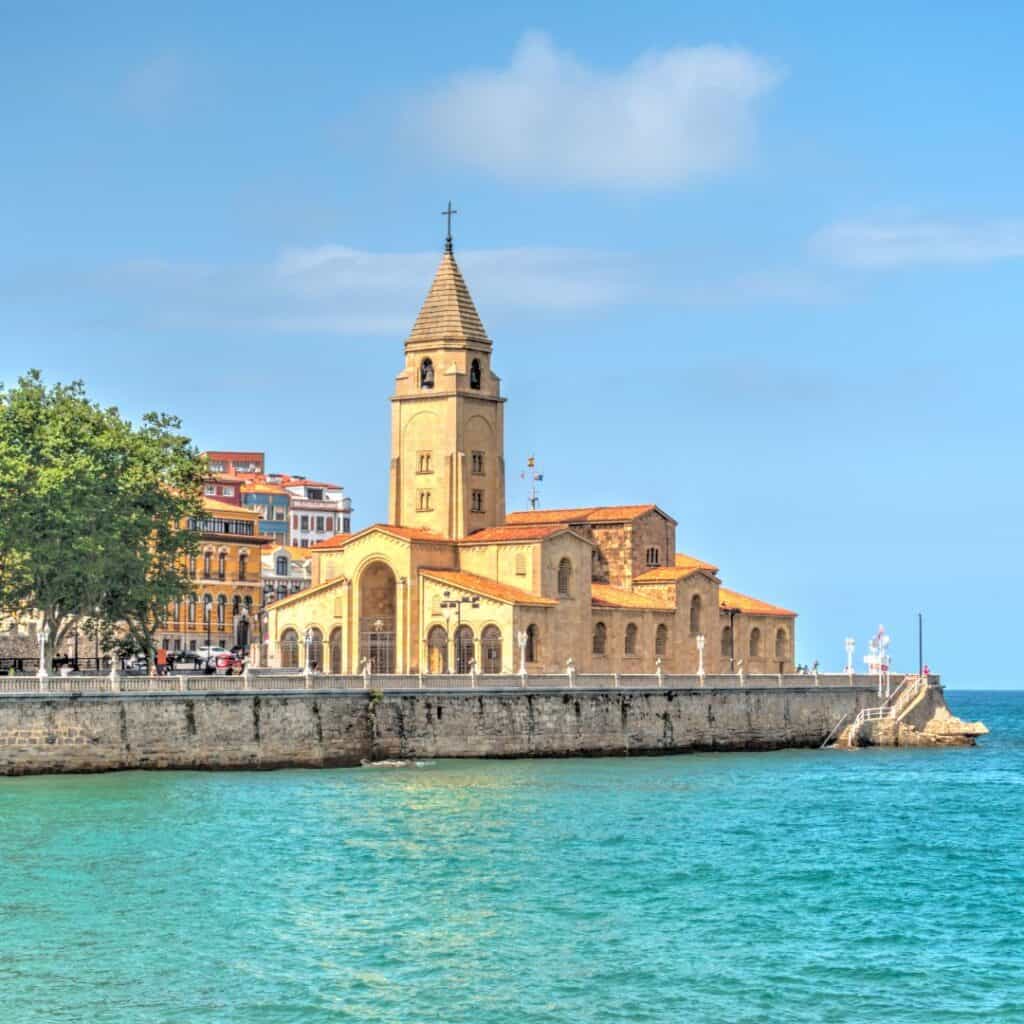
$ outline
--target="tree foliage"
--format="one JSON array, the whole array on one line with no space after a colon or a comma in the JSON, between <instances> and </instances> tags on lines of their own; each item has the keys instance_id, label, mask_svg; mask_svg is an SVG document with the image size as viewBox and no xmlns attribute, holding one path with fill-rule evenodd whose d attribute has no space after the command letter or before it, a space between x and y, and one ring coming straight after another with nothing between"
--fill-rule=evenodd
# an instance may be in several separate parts
<instances>
[{"instance_id":1,"label":"tree foliage","mask_svg":"<svg viewBox=\"0 0 1024 1024\"><path fill-rule=\"evenodd\" d=\"M201 514L202 460L174 416L148 412L135 427L114 408L105 409L90 401L81 382L47 387L38 371L32 371L12 389L0 388L0 611L41 611L50 637L50 653L82 619L126 629L143 650L152 647L152 633L169 603L191 592L185 559L196 550L195 535L187 528L187 518Z\"/></svg>"}]
</instances>

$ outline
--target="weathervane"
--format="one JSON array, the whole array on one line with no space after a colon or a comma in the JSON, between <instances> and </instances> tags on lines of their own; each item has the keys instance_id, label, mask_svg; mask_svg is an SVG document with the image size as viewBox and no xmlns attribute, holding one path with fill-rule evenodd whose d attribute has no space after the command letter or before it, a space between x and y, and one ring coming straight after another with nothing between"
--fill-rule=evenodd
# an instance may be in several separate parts
<instances>
[{"instance_id":1,"label":"weathervane","mask_svg":"<svg viewBox=\"0 0 1024 1024\"><path fill-rule=\"evenodd\" d=\"M527 467L521 474L521 479L529 479L531 483L529 502L531 510L535 510L539 501L539 497L536 484L543 481L543 473L537 472L536 461L534 457L530 456L527 461Z\"/></svg>"},{"instance_id":2,"label":"weathervane","mask_svg":"<svg viewBox=\"0 0 1024 1024\"><path fill-rule=\"evenodd\" d=\"M453 209L451 201L449 199L446 210L440 213L447 218L447 233L445 243L445 252L450 254L453 250L452 225L452 216L458 214L459 211Z\"/></svg>"}]
</instances>

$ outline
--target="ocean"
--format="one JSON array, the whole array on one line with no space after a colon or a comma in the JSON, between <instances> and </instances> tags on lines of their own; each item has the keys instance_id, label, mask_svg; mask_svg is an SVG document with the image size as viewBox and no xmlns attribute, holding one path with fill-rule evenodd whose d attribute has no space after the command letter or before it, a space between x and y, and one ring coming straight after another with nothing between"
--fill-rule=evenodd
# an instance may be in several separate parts
<instances>
[{"instance_id":1,"label":"ocean","mask_svg":"<svg viewBox=\"0 0 1024 1024\"><path fill-rule=\"evenodd\" d=\"M959 717L984 720L992 732L975 749L815 751L601 759L424 762L413 767L230 773L168 772L0 779L0 1023L313 1024L344 1021L433 1024L527 1024L531 1022L986 1022L1024 1022L1024 692L952 691L948 703Z\"/></svg>"}]
</instances>

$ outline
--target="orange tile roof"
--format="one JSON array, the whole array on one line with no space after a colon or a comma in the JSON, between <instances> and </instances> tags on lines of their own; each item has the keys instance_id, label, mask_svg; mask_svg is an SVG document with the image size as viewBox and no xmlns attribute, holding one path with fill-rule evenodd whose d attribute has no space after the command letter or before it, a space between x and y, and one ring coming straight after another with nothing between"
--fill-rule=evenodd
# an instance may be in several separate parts
<instances>
[{"instance_id":1,"label":"orange tile roof","mask_svg":"<svg viewBox=\"0 0 1024 1024\"><path fill-rule=\"evenodd\" d=\"M307 550L326 550L339 549L345 546L354 534L348 533L341 533L317 542L312 543Z\"/></svg>"},{"instance_id":2,"label":"orange tile roof","mask_svg":"<svg viewBox=\"0 0 1024 1024\"><path fill-rule=\"evenodd\" d=\"M568 525L561 523L552 524L537 524L505 525L486 528L477 531L464 538L461 543L465 544L507 542L526 542L542 540L564 532L570 532Z\"/></svg>"},{"instance_id":3,"label":"orange tile roof","mask_svg":"<svg viewBox=\"0 0 1024 1024\"><path fill-rule=\"evenodd\" d=\"M645 571L634 578L634 583L655 583L674 582L685 578L695 573L704 572L714 575L718 571L718 567L698 559L682 554L676 554L674 565L654 568Z\"/></svg>"},{"instance_id":4,"label":"orange tile roof","mask_svg":"<svg viewBox=\"0 0 1024 1024\"><path fill-rule=\"evenodd\" d=\"M654 510L674 522L671 518L654 504L642 505L598 506L578 508L522 511L509 513L506 517L506 524L511 525L553 523L614 523L630 521Z\"/></svg>"},{"instance_id":5,"label":"orange tile roof","mask_svg":"<svg viewBox=\"0 0 1024 1024\"><path fill-rule=\"evenodd\" d=\"M220 513L229 512L237 514L243 518L255 520L259 520L260 514L243 506L220 501L210 497L203 496L203 508L209 511Z\"/></svg>"},{"instance_id":6,"label":"orange tile roof","mask_svg":"<svg viewBox=\"0 0 1024 1024\"><path fill-rule=\"evenodd\" d=\"M475 574L462 571L422 569L421 574L427 577L479 595L496 599L505 603L523 605L556 606L559 601L522 590Z\"/></svg>"},{"instance_id":7,"label":"orange tile roof","mask_svg":"<svg viewBox=\"0 0 1024 1024\"><path fill-rule=\"evenodd\" d=\"M668 611L673 610L673 606L650 595L643 594L606 584L592 583L591 589L593 607L621 608L643 610L657 610Z\"/></svg>"},{"instance_id":8,"label":"orange tile roof","mask_svg":"<svg viewBox=\"0 0 1024 1024\"><path fill-rule=\"evenodd\" d=\"M242 483L241 490L243 494L275 494L286 495L289 493L282 487L277 485L260 482L255 482L251 483Z\"/></svg>"},{"instance_id":9,"label":"orange tile roof","mask_svg":"<svg viewBox=\"0 0 1024 1024\"><path fill-rule=\"evenodd\" d=\"M718 573L718 567L710 563L682 553L677 552L675 556L675 566L680 568L699 569L714 573Z\"/></svg>"},{"instance_id":10,"label":"orange tile roof","mask_svg":"<svg viewBox=\"0 0 1024 1024\"><path fill-rule=\"evenodd\" d=\"M720 608L727 611L737 611L752 614L789 617L795 617L797 613L778 606L772 605L749 596L725 588L719 587L719 598Z\"/></svg>"}]
</instances>

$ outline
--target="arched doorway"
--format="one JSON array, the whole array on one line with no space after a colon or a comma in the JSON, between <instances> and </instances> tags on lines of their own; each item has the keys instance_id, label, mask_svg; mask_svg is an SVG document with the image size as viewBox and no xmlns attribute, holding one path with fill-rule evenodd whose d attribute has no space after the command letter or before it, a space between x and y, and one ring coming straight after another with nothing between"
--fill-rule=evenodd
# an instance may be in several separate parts
<instances>
[{"instance_id":1,"label":"arched doorway","mask_svg":"<svg viewBox=\"0 0 1024 1024\"><path fill-rule=\"evenodd\" d=\"M365 568L360 578L359 591L360 623L360 669L365 658L372 674L389 674L395 672L396 588L395 574L387 564L376 560Z\"/></svg>"},{"instance_id":2,"label":"arched doorway","mask_svg":"<svg viewBox=\"0 0 1024 1024\"><path fill-rule=\"evenodd\" d=\"M282 668L298 668L298 638L296 630L288 628L281 634L280 643L280 662Z\"/></svg>"},{"instance_id":3,"label":"arched doorway","mask_svg":"<svg viewBox=\"0 0 1024 1024\"><path fill-rule=\"evenodd\" d=\"M456 632L456 673L461 674L469 673L474 659L474 646L473 631L469 625L461 625Z\"/></svg>"},{"instance_id":4,"label":"arched doorway","mask_svg":"<svg viewBox=\"0 0 1024 1024\"><path fill-rule=\"evenodd\" d=\"M447 672L448 661L447 652L448 640L447 633L444 627L436 625L430 629L427 639L427 670L429 674L443 674Z\"/></svg>"},{"instance_id":5,"label":"arched doorway","mask_svg":"<svg viewBox=\"0 0 1024 1024\"><path fill-rule=\"evenodd\" d=\"M501 673L502 666L501 633L497 626L491 625L482 630L481 642L483 665L483 672L490 674Z\"/></svg>"},{"instance_id":6,"label":"arched doorway","mask_svg":"<svg viewBox=\"0 0 1024 1024\"><path fill-rule=\"evenodd\" d=\"M329 673L335 675L340 674L342 670L342 631L340 627L336 627L330 634L329 647Z\"/></svg>"},{"instance_id":7,"label":"arched doorway","mask_svg":"<svg viewBox=\"0 0 1024 1024\"><path fill-rule=\"evenodd\" d=\"M310 627L307 631L306 638L309 666L312 671L323 671L324 660L323 653L323 633L318 627Z\"/></svg>"}]
</instances>

